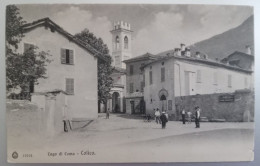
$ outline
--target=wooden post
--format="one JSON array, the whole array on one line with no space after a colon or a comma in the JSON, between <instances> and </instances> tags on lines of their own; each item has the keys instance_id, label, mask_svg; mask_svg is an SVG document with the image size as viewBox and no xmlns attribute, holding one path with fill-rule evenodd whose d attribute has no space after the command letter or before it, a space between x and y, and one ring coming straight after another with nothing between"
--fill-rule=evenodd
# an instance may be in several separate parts
<instances>
[{"instance_id":1,"label":"wooden post","mask_svg":"<svg viewBox=\"0 0 260 166\"><path fill-rule=\"evenodd\" d=\"M101 105L100 107L101 103L99 99L98 101L98 113L102 112L101 111Z\"/></svg>"}]
</instances>

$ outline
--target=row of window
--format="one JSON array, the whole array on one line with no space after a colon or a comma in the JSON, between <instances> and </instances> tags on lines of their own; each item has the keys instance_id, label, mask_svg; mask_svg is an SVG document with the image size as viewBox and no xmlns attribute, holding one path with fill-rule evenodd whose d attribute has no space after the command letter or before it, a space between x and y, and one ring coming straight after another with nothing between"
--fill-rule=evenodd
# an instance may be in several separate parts
<instances>
[{"instance_id":1,"label":"row of window","mask_svg":"<svg viewBox=\"0 0 260 166\"><path fill-rule=\"evenodd\" d=\"M196 79L197 83L202 83L202 75L201 70L197 70L197 77ZM218 77L217 72L214 72L213 75L213 83L214 85L218 85ZM163 66L161 69L161 82L165 82L165 69ZM151 69L149 72L149 84L152 85L153 83L153 73ZM232 87L232 75L229 74L228 77L228 82L227 80L228 87ZM247 87L248 83L246 76L244 81L245 87ZM130 69L130 74L131 72L131 67Z\"/></svg>"},{"instance_id":2,"label":"row of window","mask_svg":"<svg viewBox=\"0 0 260 166\"><path fill-rule=\"evenodd\" d=\"M161 68L161 82L165 82L165 68L163 68L165 67ZM149 82L151 86L153 83L153 74L151 69L149 72Z\"/></svg>"},{"instance_id":3,"label":"row of window","mask_svg":"<svg viewBox=\"0 0 260 166\"><path fill-rule=\"evenodd\" d=\"M133 93L134 91L134 83L130 83L129 86L129 93ZM141 81L140 84L140 92L143 92L144 90L145 82L143 81ZM136 92L138 92L139 91L137 88Z\"/></svg>"},{"instance_id":4,"label":"row of window","mask_svg":"<svg viewBox=\"0 0 260 166\"><path fill-rule=\"evenodd\" d=\"M202 75L201 70L197 70L197 83L202 83ZM214 72L213 75L213 83L214 85L218 85L218 77L217 72ZM228 76L227 83L228 87L232 87L232 75L228 74L227 78ZM247 86L247 79L245 76L245 86Z\"/></svg>"}]
</instances>

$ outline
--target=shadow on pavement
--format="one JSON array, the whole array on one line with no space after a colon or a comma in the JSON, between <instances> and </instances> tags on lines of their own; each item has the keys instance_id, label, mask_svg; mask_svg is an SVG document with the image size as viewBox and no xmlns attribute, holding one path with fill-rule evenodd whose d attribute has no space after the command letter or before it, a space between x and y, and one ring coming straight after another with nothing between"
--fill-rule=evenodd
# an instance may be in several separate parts
<instances>
[{"instance_id":1,"label":"shadow on pavement","mask_svg":"<svg viewBox=\"0 0 260 166\"><path fill-rule=\"evenodd\" d=\"M143 120L143 116L140 114L133 115L125 114L112 114L114 115L121 118L130 119L138 119Z\"/></svg>"}]
</instances>

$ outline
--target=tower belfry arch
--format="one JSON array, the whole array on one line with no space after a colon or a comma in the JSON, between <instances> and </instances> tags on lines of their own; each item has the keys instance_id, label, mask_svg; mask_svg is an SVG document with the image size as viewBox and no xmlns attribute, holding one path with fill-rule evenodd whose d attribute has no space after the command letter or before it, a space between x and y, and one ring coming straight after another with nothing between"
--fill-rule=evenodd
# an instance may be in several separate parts
<instances>
[{"instance_id":1,"label":"tower belfry arch","mask_svg":"<svg viewBox=\"0 0 260 166\"><path fill-rule=\"evenodd\" d=\"M114 22L113 26L113 30L110 31L112 35L112 55L113 63L112 65L119 68L126 68L126 66L123 61L128 59L132 58L132 41L131 43L132 34L131 27L129 23L121 21L117 21L119 22Z\"/></svg>"}]
</instances>

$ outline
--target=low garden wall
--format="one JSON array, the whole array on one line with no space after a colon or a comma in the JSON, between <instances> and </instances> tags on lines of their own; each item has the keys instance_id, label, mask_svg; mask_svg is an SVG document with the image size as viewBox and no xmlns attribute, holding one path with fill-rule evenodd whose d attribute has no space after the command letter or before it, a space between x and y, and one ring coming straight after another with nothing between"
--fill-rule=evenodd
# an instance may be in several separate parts
<instances>
[{"instance_id":1,"label":"low garden wall","mask_svg":"<svg viewBox=\"0 0 260 166\"><path fill-rule=\"evenodd\" d=\"M181 111L181 108L185 108L186 112L190 111L194 114L195 110L194 109L195 106L199 106L201 109L201 115L202 117L206 117L210 120L219 119L224 119L227 121L233 122L254 121L254 92L245 90L243 91L237 91L234 93L221 93L215 94L197 95L177 97L175 97L175 102L177 110L175 111Z\"/></svg>"}]
</instances>

